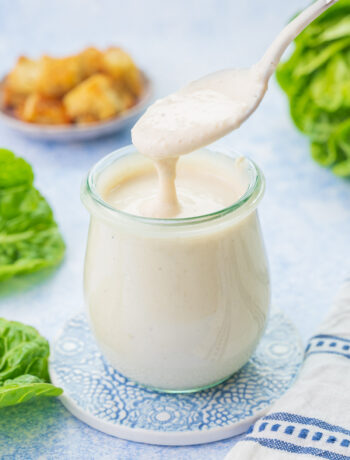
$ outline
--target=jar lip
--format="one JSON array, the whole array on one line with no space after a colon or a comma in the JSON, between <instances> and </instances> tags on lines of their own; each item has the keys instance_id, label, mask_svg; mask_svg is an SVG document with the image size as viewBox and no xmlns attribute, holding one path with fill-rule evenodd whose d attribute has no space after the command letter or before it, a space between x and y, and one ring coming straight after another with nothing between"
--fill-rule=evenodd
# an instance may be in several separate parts
<instances>
[{"instance_id":1,"label":"jar lip","mask_svg":"<svg viewBox=\"0 0 350 460\"><path fill-rule=\"evenodd\" d=\"M137 153L136 148L131 144L114 151L104 157L95 164L89 171L85 180L82 185L82 202L87 205L84 194L93 200L92 201L107 211L109 215L113 215L136 222L147 224L154 226L174 226L204 223L222 217L239 210L248 202L255 208L263 194L265 182L263 174L259 167L248 157L244 157L248 164L253 174L245 193L229 206L210 213L192 217L170 218L157 218L134 215L115 208L103 199L97 191L97 176L116 160L132 153ZM234 159L240 157L235 151L226 149L209 147L204 147L205 151L218 152Z\"/></svg>"}]
</instances>

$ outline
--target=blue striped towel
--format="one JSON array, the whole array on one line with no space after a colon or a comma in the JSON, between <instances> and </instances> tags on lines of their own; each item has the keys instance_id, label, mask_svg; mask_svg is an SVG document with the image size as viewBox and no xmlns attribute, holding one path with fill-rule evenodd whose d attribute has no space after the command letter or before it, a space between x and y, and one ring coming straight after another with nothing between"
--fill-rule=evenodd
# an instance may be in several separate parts
<instances>
[{"instance_id":1,"label":"blue striped towel","mask_svg":"<svg viewBox=\"0 0 350 460\"><path fill-rule=\"evenodd\" d=\"M323 323L318 334L311 338L306 349L305 361L297 381L289 391L272 406L266 416L256 422L248 431L246 436L230 451L225 460L302 460L319 458L333 460L350 460L350 279L342 288L329 315Z\"/></svg>"}]
</instances>

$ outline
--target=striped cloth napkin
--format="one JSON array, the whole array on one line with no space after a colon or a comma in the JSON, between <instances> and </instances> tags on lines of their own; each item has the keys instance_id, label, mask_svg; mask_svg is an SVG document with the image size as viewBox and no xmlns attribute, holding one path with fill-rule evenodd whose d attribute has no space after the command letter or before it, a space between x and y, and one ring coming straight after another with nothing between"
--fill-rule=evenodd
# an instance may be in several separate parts
<instances>
[{"instance_id":1,"label":"striped cloth napkin","mask_svg":"<svg viewBox=\"0 0 350 460\"><path fill-rule=\"evenodd\" d=\"M306 349L305 361L298 379L291 389L272 406L266 416L256 422L248 431L246 437L236 444L224 460L302 460L319 458L333 460L350 460L350 279L342 288L327 318L323 323L318 334L311 338Z\"/></svg>"}]
</instances>

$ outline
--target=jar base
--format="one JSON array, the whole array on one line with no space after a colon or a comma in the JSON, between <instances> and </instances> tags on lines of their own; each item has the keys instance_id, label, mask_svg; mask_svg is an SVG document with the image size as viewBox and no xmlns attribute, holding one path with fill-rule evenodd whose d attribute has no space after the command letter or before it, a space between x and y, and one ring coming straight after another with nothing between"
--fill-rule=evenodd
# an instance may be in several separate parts
<instances>
[{"instance_id":1,"label":"jar base","mask_svg":"<svg viewBox=\"0 0 350 460\"><path fill-rule=\"evenodd\" d=\"M174 389L160 388L155 386L143 384L133 379L128 379L133 381L141 387L151 391L155 391L159 393L174 394L185 394L198 392L206 390L214 387L222 383L231 378L234 374L240 370L239 368L238 370L219 380L209 384L192 388L180 389Z\"/></svg>"}]
</instances>

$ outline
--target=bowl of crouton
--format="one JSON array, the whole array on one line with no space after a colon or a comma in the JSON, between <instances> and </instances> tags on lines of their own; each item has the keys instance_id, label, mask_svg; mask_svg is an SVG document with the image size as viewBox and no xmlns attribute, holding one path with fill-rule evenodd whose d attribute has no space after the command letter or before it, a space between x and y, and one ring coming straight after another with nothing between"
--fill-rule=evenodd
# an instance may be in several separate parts
<instances>
[{"instance_id":1,"label":"bowl of crouton","mask_svg":"<svg viewBox=\"0 0 350 460\"><path fill-rule=\"evenodd\" d=\"M117 47L109 47L105 51L90 47L77 54L60 58L56 58L45 55L36 60L21 56L13 68L0 83L0 120L9 127L31 137L46 140L68 141L92 139L113 133L132 123L151 101L151 84L149 78L136 65L128 53Z\"/></svg>"}]
</instances>

